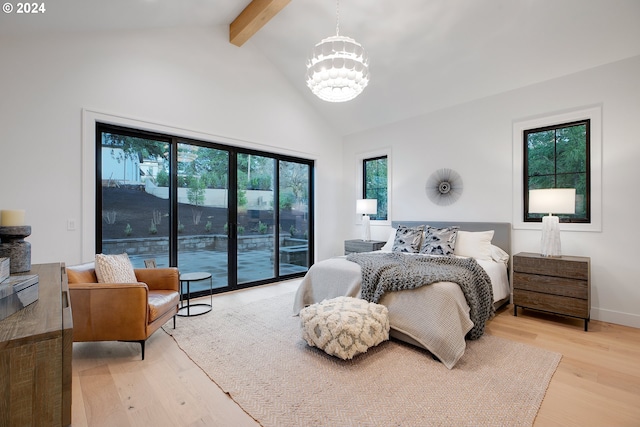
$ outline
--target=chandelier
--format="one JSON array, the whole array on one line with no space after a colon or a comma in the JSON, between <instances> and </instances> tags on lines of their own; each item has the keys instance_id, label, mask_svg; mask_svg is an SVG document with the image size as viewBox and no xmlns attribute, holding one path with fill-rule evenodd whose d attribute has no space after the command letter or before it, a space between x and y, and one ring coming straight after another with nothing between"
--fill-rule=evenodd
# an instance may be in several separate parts
<instances>
[{"instance_id":1,"label":"chandelier","mask_svg":"<svg viewBox=\"0 0 640 427\"><path fill-rule=\"evenodd\" d=\"M311 91L322 100L330 102L343 102L351 100L360 94L369 83L369 59L363 47L352 38L339 35L339 0L336 1L336 35L324 39L314 46L311 58L307 62L306 82Z\"/></svg>"}]
</instances>

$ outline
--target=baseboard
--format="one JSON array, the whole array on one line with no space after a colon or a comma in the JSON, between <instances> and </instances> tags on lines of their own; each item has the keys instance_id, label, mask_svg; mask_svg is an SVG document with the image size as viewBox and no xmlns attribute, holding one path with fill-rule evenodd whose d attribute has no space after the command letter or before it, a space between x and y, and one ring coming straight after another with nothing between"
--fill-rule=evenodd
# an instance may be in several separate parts
<instances>
[{"instance_id":1,"label":"baseboard","mask_svg":"<svg viewBox=\"0 0 640 427\"><path fill-rule=\"evenodd\" d=\"M638 328L640 328L640 315L636 314L627 313L604 309L592 308L591 311L591 319L611 323L627 326Z\"/></svg>"}]
</instances>

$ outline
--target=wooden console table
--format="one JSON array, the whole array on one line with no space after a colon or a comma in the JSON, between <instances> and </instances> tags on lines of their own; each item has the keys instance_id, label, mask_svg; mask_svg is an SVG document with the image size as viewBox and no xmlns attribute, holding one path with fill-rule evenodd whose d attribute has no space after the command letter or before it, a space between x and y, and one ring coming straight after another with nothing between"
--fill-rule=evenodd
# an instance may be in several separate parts
<instances>
[{"instance_id":1,"label":"wooden console table","mask_svg":"<svg viewBox=\"0 0 640 427\"><path fill-rule=\"evenodd\" d=\"M71 424L71 394L72 320L67 278L64 264L60 263L33 265L31 271L23 273L39 275L39 295L38 300L0 322L0 426L66 426Z\"/></svg>"}]
</instances>

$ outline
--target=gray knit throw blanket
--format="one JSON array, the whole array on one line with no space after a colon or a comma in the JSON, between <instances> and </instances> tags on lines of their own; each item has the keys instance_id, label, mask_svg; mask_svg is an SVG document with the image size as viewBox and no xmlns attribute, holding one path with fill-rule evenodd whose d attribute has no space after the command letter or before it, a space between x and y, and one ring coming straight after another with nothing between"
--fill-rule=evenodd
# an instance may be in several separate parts
<instances>
[{"instance_id":1,"label":"gray knit throw blanket","mask_svg":"<svg viewBox=\"0 0 640 427\"><path fill-rule=\"evenodd\" d=\"M445 281L457 283L460 287L470 307L470 318L474 325L466 338L473 340L479 338L483 335L486 321L492 317L495 311L493 304L493 293L490 279L485 270L472 258L440 257L429 257L417 256L393 252L395 253L356 253L348 255L347 260L360 264L362 272L362 282L361 297L368 301L377 303L385 292L412 289L437 282Z\"/></svg>"}]
</instances>

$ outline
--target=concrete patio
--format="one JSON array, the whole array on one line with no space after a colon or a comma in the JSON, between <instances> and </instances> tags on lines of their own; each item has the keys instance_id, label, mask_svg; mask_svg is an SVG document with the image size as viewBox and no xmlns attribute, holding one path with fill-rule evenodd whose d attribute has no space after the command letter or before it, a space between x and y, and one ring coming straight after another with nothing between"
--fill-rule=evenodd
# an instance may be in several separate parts
<instances>
[{"instance_id":1,"label":"concrete patio","mask_svg":"<svg viewBox=\"0 0 640 427\"><path fill-rule=\"evenodd\" d=\"M179 253L178 266L181 273L198 272L207 272L212 274L213 288L224 288L227 284L227 253L222 251L198 250L200 251L183 251ZM263 250L256 250L238 253L238 283L245 283L274 277L272 255L271 251ZM155 259L157 267L168 267L168 259L165 253L157 256L151 255L129 255L134 268L145 268L144 260ZM308 267L280 262L280 276L285 275L306 272ZM209 289L209 281L191 282L191 293Z\"/></svg>"}]
</instances>

